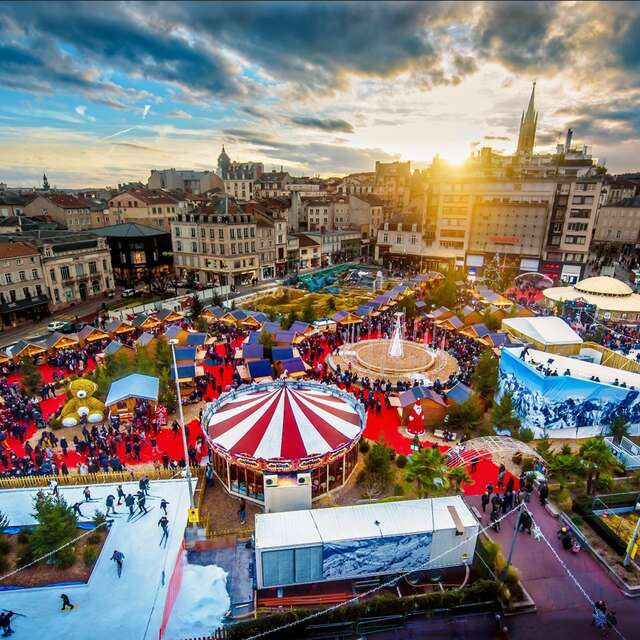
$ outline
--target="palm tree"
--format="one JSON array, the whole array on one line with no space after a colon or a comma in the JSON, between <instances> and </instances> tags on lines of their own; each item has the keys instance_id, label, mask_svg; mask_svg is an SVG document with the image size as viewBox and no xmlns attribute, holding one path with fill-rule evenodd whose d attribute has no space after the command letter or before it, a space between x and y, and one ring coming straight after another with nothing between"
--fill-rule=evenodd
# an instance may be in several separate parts
<instances>
[{"instance_id":1,"label":"palm tree","mask_svg":"<svg viewBox=\"0 0 640 640\"><path fill-rule=\"evenodd\" d=\"M629 433L629 425L627 420L624 415L617 415L613 421L609 429L609 435L611 435L615 444L620 444L623 437L628 437Z\"/></svg>"},{"instance_id":2,"label":"palm tree","mask_svg":"<svg viewBox=\"0 0 640 640\"><path fill-rule=\"evenodd\" d=\"M595 494L599 478L601 474L610 472L618 466L618 462L609 449L603 437L596 437L587 441L580 449L580 456L587 475L586 490L587 494Z\"/></svg>"},{"instance_id":3,"label":"palm tree","mask_svg":"<svg viewBox=\"0 0 640 640\"><path fill-rule=\"evenodd\" d=\"M458 493L461 489L462 484L468 485L476 483L471 477L464 466L461 465L452 469L448 471L447 476L449 480L454 482Z\"/></svg>"},{"instance_id":4,"label":"palm tree","mask_svg":"<svg viewBox=\"0 0 640 640\"><path fill-rule=\"evenodd\" d=\"M417 483L419 496L424 497L428 496L429 492L435 485L436 480L441 480L443 485L447 483L447 473L446 456L440 453L437 447L420 450L411 456L408 463L406 477L407 481Z\"/></svg>"},{"instance_id":5,"label":"palm tree","mask_svg":"<svg viewBox=\"0 0 640 640\"><path fill-rule=\"evenodd\" d=\"M548 474L557 480L562 489L572 480L581 475L584 471L584 467L580 458L571 454L560 454L553 457L548 463Z\"/></svg>"}]
</instances>

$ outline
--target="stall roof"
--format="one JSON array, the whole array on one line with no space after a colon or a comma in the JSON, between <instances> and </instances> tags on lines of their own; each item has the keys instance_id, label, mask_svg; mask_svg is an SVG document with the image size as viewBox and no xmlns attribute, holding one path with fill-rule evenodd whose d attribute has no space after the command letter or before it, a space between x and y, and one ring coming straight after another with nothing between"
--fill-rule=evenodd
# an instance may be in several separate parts
<instances>
[{"instance_id":1,"label":"stall roof","mask_svg":"<svg viewBox=\"0 0 640 640\"><path fill-rule=\"evenodd\" d=\"M428 399L444 407L447 406L442 396L438 394L431 389L420 384L419 386L413 387L401 393L399 396L400 407L404 408L413 404L419 400Z\"/></svg>"},{"instance_id":2,"label":"stall roof","mask_svg":"<svg viewBox=\"0 0 640 640\"><path fill-rule=\"evenodd\" d=\"M438 498L357 505L319 509L263 514L257 514L255 520L255 536L256 548L262 550L329 544L341 541L417 534L457 528L447 507L454 507L465 527L473 527L478 524L460 496L447 496Z\"/></svg>"},{"instance_id":3,"label":"stall roof","mask_svg":"<svg viewBox=\"0 0 640 640\"><path fill-rule=\"evenodd\" d=\"M269 319L267 315L265 313L257 311L249 311L248 310L247 315L252 317L256 320L261 323L267 322Z\"/></svg>"},{"instance_id":4,"label":"stall roof","mask_svg":"<svg viewBox=\"0 0 640 640\"><path fill-rule=\"evenodd\" d=\"M182 347L175 347L175 356L177 362L194 362L196 355L196 348L192 346L186 346Z\"/></svg>"},{"instance_id":5,"label":"stall roof","mask_svg":"<svg viewBox=\"0 0 640 640\"><path fill-rule=\"evenodd\" d=\"M272 376L273 374L272 366L270 360L263 359L249 362L246 365L252 378L258 378Z\"/></svg>"},{"instance_id":6,"label":"stall roof","mask_svg":"<svg viewBox=\"0 0 640 640\"><path fill-rule=\"evenodd\" d=\"M207 338L207 333L188 333L186 341L187 345L192 346L205 346Z\"/></svg>"},{"instance_id":7,"label":"stall roof","mask_svg":"<svg viewBox=\"0 0 640 640\"><path fill-rule=\"evenodd\" d=\"M78 333L78 337L80 340L84 340L89 337L92 333L97 332L103 335L106 335L105 332L91 325L87 325L81 329Z\"/></svg>"},{"instance_id":8,"label":"stall roof","mask_svg":"<svg viewBox=\"0 0 640 640\"><path fill-rule=\"evenodd\" d=\"M179 380L194 378L196 375L196 369L195 364L178 364L177 368L178 370L178 376ZM173 367L171 369L171 378L175 380L175 371Z\"/></svg>"},{"instance_id":9,"label":"stall roof","mask_svg":"<svg viewBox=\"0 0 640 640\"><path fill-rule=\"evenodd\" d=\"M124 325L124 326L131 329L132 324L128 320L124 320L116 318L106 324L105 328L107 332L112 332Z\"/></svg>"},{"instance_id":10,"label":"stall roof","mask_svg":"<svg viewBox=\"0 0 640 640\"><path fill-rule=\"evenodd\" d=\"M489 334L490 332L488 328L482 323L479 323L471 325L471 327L479 338L481 338Z\"/></svg>"},{"instance_id":11,"label":"stall roof","mask_svg":"<svg viewBox=\"0 0 640 640\"><path fill-rule=\"evenodd\" d=\"M230 314L236 321L245 320L248 316L248 314L242 309L236 309L232 311L231 310Z\"/></svg>"},{"instance_id":12,"label":"stall roof","mask_svg":"<svg viewBox=\"0 0 640 640\"><path fill-rule=\"evenodd\" d=\"M263 359L264 353L264 348L262 344L257 343L255 344L245 344L242 349L242 356L244 359L251 358Z\"/></svg>"},{"instance_id":13,"label":"stall roof","mask_svg":"<svg viewBox=\"0 0 640 640\"><path fill-rule=\"evenodd\" d=\"M372 306L366 305L362 305L357 308L354 313L359 316L362 317L367 317L371 316L374 311L375 311Z\"/></svg>"},{"instance_id":14,"label":"stall roof","mask_svg":"<svg viewBox=\"0 0 640 640\"><path fill-rule=\"evenodd\" d=\"M277 331L275 338L276 342L279 342L291 344L296 336L296 332L290 331Z\"/></svg>"},{"instance_id":15,"label":"stall roof","mask_svg":"<svg viewBox=\"0 0 640 640\"><path fill-rule=\"evenodd\" d=\"M155 337L154 335L148 332L145 332L137 338L135 342L136 346L147 346Z\"/></svg>"},{"instance_id":16,"label":"stall roof","mask_svg":"<svg viewBox=\"0 0 640 640\"><path fill-rule=\"evenodd\" d=\"M250 331L247 336L246 343L244 343L248 345L257 344L259 341L260 335L260 331Z\"/></svg>"},{"instance_id":17,"label":"stall roof","mask_svg":"<svg viewBox=\"0 0 640 640\"><path fill-rule=\"evenodd\" d=\"M272 361L283 360L293 358L293 347L272 347Z\"/></svg>"},{"instance_id":18,"label":"stall roof","mask_svg":"<svg viewBox=\"0 0 640 640\"><path fill-rule=\"evenodd\" d=\"M281 326L279 322L275 321L268 321L263 324L263 330L270 334L275 334L280 331L281 331Z\"/></svg>"},{"instance_id":19,"label":"stall roof","mask_svg":"<svg viewBox=\"0 0 640 640\"><path fill-rule=\"evenodd\" d=\"M55 346L60 340L68 339L74 342L78 342L78 338L77 334L73 333L69 334L63 334L58 332L54 332L46 339L44 343L47 348L51 348Z\"/></svg>"},{"instance_id":20,"label":"stall roof","mask_svg":"<svg viewBox=\"0 0 640 640\"><path fill-rule=\"evenodd\" d=\"M459 382L453 387L444 393L448 400L450 400L458 404L462 404L468 400L473 394L472 389L466 385L460 382Z\"/></svg>"},{"instance_id":21,"label":"stall roof","mask_svg":"<svg viewBox=\"0 0 640 640\"><path fill-rule=\"evenodd\" d=\"M167 318L173 314L176 314L181 320L184 316L183 312L169 309L160 309L156 315L158 320L164 321Z\"/></svg>"},{"instance_id":22,"label":"stall roof","mask_svg":"<svg viewBox=\"0 0 640 640\"><path fill-rule=\"evenodd\" d=\"M110 387L105 402L105 406L110 406L119 402L132 398L137 398L157 401L159 388L159 379L155 377L137 373L134 373L113 382Z\"/></svg>"},{"instance_id":23,"label":"stall roof","mask_svg":"<svg viewBox=\"0 0 640 640\"><path fill-rule=\"evenodd\" d=\"M534 317L506 318L502 320L503 327L510 328L528 338L545 345L555 345L582 344L583 340L563 319L555 316L546 316L544 317Z\"/></svg>"},{"instance_id":24,"label":"stall roof","mask_svg":"<svg viewBox=\"0 0 640 640\"><path fill-rule=\"evenodd\" d=\"M506 333L496 332L491 333L487 333L482 339L486 342L490 342L492 346L496 347L508 345L515 344L511 339L510 335Z\"/></svg>"},{"instance_id":25,"label":"stall roof","mask_svg":"<svg viewBox=\"0 0 640 640\"><path fill-rule=\"evenodd\" d=\"M289 331L294 331L302 334L310 329L313 329L312 325L302 321L296 321L289 327Z\"/></svg>"},{"instance_id":26,"label":"stall roof","mask_svg":"<svg viewBox=\"0 0 640 640\"><path fill-rule=\"evenodd\" d=\"M104 351L104 355L114 355L123 348L129 348L121 342L117 340L112 340L107 346Z\"/></svg>"},{"instance_id":27,"label":"stall roof","mask_svg":"<svg viewBox=\"0 0 640 640\"><path fill-rule=\"evenodd\" d=\"M177 325L173 325L169 327L164 331L163 335L167 338L171 340L174 339L183 331L181 327Z\"/></svg>"},{"instance_id":28,"label":"stall roof","mask_svg":"<svg viewBox=\"0 0 640 640\"><path fill-rule=\"evenodd\" d=\"M290 374L294 373L305 372L306 368L303 360L299 357L294 357L296 358L285 359L281 361L281 366Z\"/></svg>"},{"instance_id":29,"label":"stall roof","mask_svg":"<svg viewBox=\"0 0 640 640\"><path fill-rule=\"evenodd\" d=\"M203 309L216 317L217 318L219 318L226 314L226 310L218 306L207 306Z\"/></svg>"}]
</instances>

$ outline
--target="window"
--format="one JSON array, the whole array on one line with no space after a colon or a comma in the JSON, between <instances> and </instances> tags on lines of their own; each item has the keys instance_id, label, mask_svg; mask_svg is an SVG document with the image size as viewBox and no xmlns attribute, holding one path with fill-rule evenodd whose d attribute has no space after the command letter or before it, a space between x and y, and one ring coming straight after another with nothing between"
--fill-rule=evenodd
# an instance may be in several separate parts
<instances>
[{"instance_id":1,"label":"window","mask_svg":"<svg viewBox=\"0 0 640 640\"><path fill-rule=\"evenodd\" d=\"M98 272L97 267L97 263L94 261L90 262L89 263L89 273L92 274L97 274Z\"/></svg>"},{"instance_id":2,"label":"window","mask_svg":"<svg viewBox=\"0 0 640 640\"><path fill-rule=\"evenodd\" d=\"M6 284L12 284L12 275L13 274L7 273L5 275L5 280Z\"/></svg>"},{"instance_id":3,"label":"window","mask_svg":"<svg viewBox=\"0 0 640 640\"><path fill-rule=\"evenodd\" d=\"M231 255L236 255L236 247L235 243L231 243Z\"/></svg>"},{"instance_id":4,"label":"window","mask_svg":"<svg viewBox=\"0 0 640 640\"><path fill-rule=\"evenodd\" d=\"M54 298L56 303L59 303L60 301L60 296L59 291L56 287L54 290Z\"/></svg>"},{"instance_id":5,"label":"window","mask_svg":"<svg viewBox=\"0 0 640 640\"><path fill-rule=\"evenodd\" d=\"M225 248L224 244L220 244L219 246L220 252L219 250L220 255L225 255Z\"/></svg>"},{"instance_id":6,"label":"window","mask_svg":"<svg viewBox=\"0 0 640 640\"><path fill-rule=\"evenodd\" d=\"M36 287L35 285L37 295L40 296L42 295L42 288L40 284L36 284Z\"/></svg>"},{"instance_id":7,"label":"window","mask_svg":"<svg viewBox=\"0 0 640 640\"><path fill-rule=\"evenodd\" d=\"M182 251L182 245L181 241L177 241L176 245L178 253Z\"/></svg>"},{"instance_id":8,"label":"window","mask_svg":"<svg viewBox=\"0 0 640 640\"><path fill-rule=\"evenodd\" d=\"M25 271L21 270L18 275L19 275L19 280L22 282L26 281L26 275Z\"/></svg>"},{"instance_id":9,"label":"window","mask_svg":"<svg viewBox=\"0 0 640 640\"><path fill-rule=\"evenodd\" d=\"M192 251L193 253L197 253L197 244L196 242L192 242Z\"/></svg>"},{"instance_id":10,"label":"window","mask_svg":"<svg viewBox=\"0 0 640 640\"><path fill-rule=\"evenodd\" d=\"M84 275L84 265L80 264L77 264L76 267L76 273L77 277L83 277Z\"/></svg>"},{"instance_id":11,"label":"window","mask_svg":"<svg viewBox=\"0 0 640 640\"><path fill-rule=\"evenodd\" d=\"M39 276L38 270L36 269L32 269L32 277L33 279L37 279Z\"/></svg>"},{"instance_id":12,"label":"window","mask_svg":"<svg viewBox=\"0 0 640 640\"><path fill-rule=\"evenodd\" d=\"M56 281L56 274L55 269L50 269L50 278L51 282L55 283Z\"/></svg>"},{"instance_id":13,"label":"window","mask_svg":"<svg viewBox=\"0 0 640 640\"><path fill-rule=\"evenodd\" d=\"M191 231L191 237L194 238L196 237L196 231L195 227L192 227L190 231Z\"/></svg>"},{"instance_id":14,"label":"window","mask_svg":"<svg viewBox=\"0 0 640 640\"><path fill-rule=\"evenodd\" d=\"M24 287L23 290L23 294L24 298L29 299L31 298L31 293L28 287Z\"/></svg>"},{"instance_id":15,"label":"window","mask_svg":"<svg viewBox=\"0 0 640 640\"><path fill-rule=\"evenodd\" d=\"M218 237L219 239L223 239L224 237L224 231L223 229L219 229L218 232Z\"/></svg>"},{"instance_id":16,"label":"window","mask_svg":"<svg viewBox=\"0 0 640 640\"><path fill-rule=\"evenodd\" d=\"M180 237L180 227L175 227L175 233L176 237Z\"/></svg>"},{"instance_id":17,"label":"window","mask_svg":"<svg viewBox=\"0 0 640 640\"><path fill-rule=\"evenodd\" d=\"M107 263L106 259L103 259L102 262L102 267L104 272L108 271L107 270Z\"/></svg>"},{"instance_id":18,"label":"window","mask_svg":"<svg viewBox=\"0 0 640 640\"><path fill-rule=\"evenodd\" d=\"M235 230L236 229L232 228L230 230L230 237L233 241L235 238Z\"/></svg>"}]
</instances>

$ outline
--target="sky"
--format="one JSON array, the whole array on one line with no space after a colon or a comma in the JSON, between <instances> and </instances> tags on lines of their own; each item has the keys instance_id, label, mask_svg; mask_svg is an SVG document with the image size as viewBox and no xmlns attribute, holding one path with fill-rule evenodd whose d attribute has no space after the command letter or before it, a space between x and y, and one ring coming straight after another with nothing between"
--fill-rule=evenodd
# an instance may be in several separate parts
<instances>
[{"instance_id":1,"label":"sky","mask_svg":"<svg viewBox=\"0 0 640 640\"><path fill-rule=\"evenodd\" d=\"M296 175L337 175L374 169L375 161L411 160L415 167L424 167L437 155L457 163L482 145L511 153L515 147L520 117L535 79L539 117L537 150L552 150L572 126L576 143L591 145L594 154L614 173L640 169L640 3L554 2L415 2L213 2L48 2L4 2L0 9L0 181L17 187L38 185L45 170L51 184L61 188L113 185L131 180L147 180L151 168L215 169L222 144L233 161L263 161L266 170L282 167Z\"/></svg>"}]
</instances>

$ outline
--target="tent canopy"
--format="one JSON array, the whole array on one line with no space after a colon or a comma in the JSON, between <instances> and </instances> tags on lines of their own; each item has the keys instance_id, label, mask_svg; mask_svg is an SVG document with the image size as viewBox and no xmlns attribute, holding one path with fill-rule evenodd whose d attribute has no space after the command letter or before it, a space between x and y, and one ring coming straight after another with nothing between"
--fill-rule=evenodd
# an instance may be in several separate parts
<instances>
[{"instance_id":1,"label":"tent canopy","mask_svg":"<svg viewBox=\"0 0 640 640\"><path fill-rule=\"evenodd\" d=\"M192 362L195 360L196 355L196 351L195 347L191 346L187 346L183 347L175 347L175 356L177 362L181 362L185 361Z\"/></svg>"},{"instance_id":2,"label":"tent canopy","mask_svg":"<svg viewBox=\"0 0 640 640\"><path fill-rule=\"evenodd\" d=\"M473 392L471 388L464 384L459 382L453 387L444 393L447 399L456 403L457 404L462 404L471 398Z\"/></svg>"},{"instance_id":3,"label":"tent canopy","mask_svg":"<svg viewBox=\"0 0 640 640\"><path fill-rule=\"evenodd\" d=\"M157 401L159 389L159 379L155 377L142 374L135 373L115 381L110 386L105 402L105 406L111 406L120 402L133 398L143 399Z\"/></svg>"},{"instance_id":4,"label":"tent canopy","mask_svg":"<svg viewBox=\"0 0 640 640\"><path fill-rule=\"evenodd\" d=\"M189 333L186 340L186 344L190 346L201 346L205 345L207 338L207 333Z\"/></svg>"},{"instance_id":5,"label":"tent canopy","mask_svg":"<svg viewBox=\"0 0 640 640\"><path fill-rule=\"evenodd\" d=\"M548 316L544 317L506 318L502 320L503 327L513 330L516 334L544 345L553 345L582 344L583 340L563 319L555 316Z\"/></svg>"},{"instance_id":6,"label":"tent canopy","mask_svg":"<svg viewBox=\"0 0 640 640\"><path fill-rule=\"evenodd\" d=\"M257 343L255 344L244 344L242 351L242 355L243 359L251 358L262 359L264 355L264 348L262 344Z\"/></svg>"},{"instance_id":7,"label":"tent canopy","mask_svg":"<svg viewBox=\"0 0 640 640\"><path fill-rule=\"evenodd\" d=\"M252 361L247 363L247 367L249 371L250 376L253 378L271 377L273 374L271 363L269 360L263 359L261 360Z\"/></svg>"},{"instance_id":8,"label":"tent canopy","mask_svg":"<svg viewBox=\"0 0 640 640\"><path fill-rule=\"evenodd\" d=\"M293 352L293 347L272 347L272 359L274 362L278 360L284 360L289 359L294 357Z\"/></svg>"}]
</instances>

